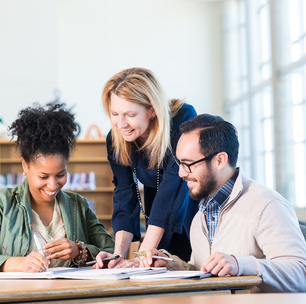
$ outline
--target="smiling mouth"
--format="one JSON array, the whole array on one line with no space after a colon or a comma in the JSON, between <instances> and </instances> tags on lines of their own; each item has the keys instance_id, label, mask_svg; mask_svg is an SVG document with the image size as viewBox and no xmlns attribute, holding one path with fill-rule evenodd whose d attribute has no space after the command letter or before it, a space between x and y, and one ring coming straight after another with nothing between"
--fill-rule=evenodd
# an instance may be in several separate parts
<instances>
[{"instance_id":1,"label":"smiling mouth","mask_svg":"<svg viewBox=\"0 0 306 304\"><path fill-rule=\"evenodd\" d=\"M134 128L133 130L127 131L121 131L122 134L127 135L128 135L134 131Z\"/></svg>"},{"instance_id":2,"label":"smiling mouth","mask_svg":"<svg viewBox=\"0 0 306 304\"><path fill-rule=\"evenodd\" d=\"M53 191L48 191L44 189L43 190L48 196L52 196L57 193L57 190Z\"/></svg>"}]
</instances>

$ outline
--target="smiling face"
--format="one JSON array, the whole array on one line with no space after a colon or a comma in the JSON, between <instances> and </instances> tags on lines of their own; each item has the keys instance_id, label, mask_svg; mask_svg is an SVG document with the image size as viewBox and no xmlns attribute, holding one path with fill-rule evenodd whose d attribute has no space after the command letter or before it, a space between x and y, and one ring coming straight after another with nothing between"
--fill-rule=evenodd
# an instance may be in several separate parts
<instances>
[{"instance_id":1,"label":"smiling face","mask_svg":"<svg viewBox=\"0 0 306 304\"><path fill-rule=\"evenodd\" d=\"M28 164L23 160L22 164L24 171L27 175L28 184L32 199L36 203L53 203L56 196L61 189L65 184L67 180L67 160L64 156L56 154L58 155L38 156L35 161Z\"/></svg>"},{"instance_id":2,"label":"smiling face","mask_svg":"<svg viewBox=\"0 0 306 304\"><path fill-rule=\"evenodd\" d=\"M180 165L179 170L179 175L182 179L186 181L189 189L189 193L190 197L196 200L200 200L207 197L208 195L212 195L218 190L217 185L217 181L216 174L213 169L210 163L204 161L196 164L192 166L192 173L186 172ZM178 142L176 151L176 155L179 160L187 164L190 164L206 156L200 152L199 138L199 134L196 130L188 133L183 133Z\"/></svg>"},{"instance_id":3,"label":"smiling face","mask_svg":"<svg viewBox=\"0 0 306 304\"><path fill-rule=\"evenodd\" d=\"M112 125L116 127L120 132L126 141L131 142L138 140L143 144L149 136L150 128L150 121L151 117L155 117L155 113L153 107L149 109L139 104L127 101L123 99L112 93L111 96L111 121Z\"/></svg>"}]
</instances>

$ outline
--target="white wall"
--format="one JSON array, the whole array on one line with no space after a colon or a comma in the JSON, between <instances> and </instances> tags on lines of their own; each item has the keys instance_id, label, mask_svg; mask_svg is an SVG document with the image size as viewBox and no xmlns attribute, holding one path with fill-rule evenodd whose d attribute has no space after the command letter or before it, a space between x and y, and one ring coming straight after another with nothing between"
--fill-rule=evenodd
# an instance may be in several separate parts
<instances>
[{"instance_id":1,"label":"white wall","mask_svg":"<svg viewBox=\"0 0 306 304\"><path fill-rule=\"evenodd\" d=\"M0 116L8 125L16 118L18 110L36 101L45 103L53 99L53 88L59 88L61 92L61 99L70 106L75 103L76 120L81 123L83 131L81 137L92 123L98 124L105 134L111 126L101 106L101 95L104 84L112 75L126 68L138 66L151 69L158 77L169 97L184 98L194 106L199 113L208 112L220 115L219 31L218 4L192 0L18 0L0 0L0 99L1 109Z\"/></svg>"},{"instance_id":2,"label":"white wall","mask_svg":"<svg viewBox=\"0 0 306 304\"><path fill-rule=\"evenodd\" d=\"M56 2L53 0L46 0L42 1L34 0L0 0L0 116L6 124L10 124L17 116L19 110L35 101L45 102L53 98L53 90L57 85L57 62L56 45L57 41L56 32Z\"/></svg>"}]
</instances>

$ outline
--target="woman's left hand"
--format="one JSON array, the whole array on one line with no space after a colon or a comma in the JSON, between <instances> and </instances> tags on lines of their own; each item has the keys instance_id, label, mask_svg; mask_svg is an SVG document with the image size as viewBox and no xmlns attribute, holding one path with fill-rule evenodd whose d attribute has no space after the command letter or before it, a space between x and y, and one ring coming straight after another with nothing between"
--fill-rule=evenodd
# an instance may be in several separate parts
<instances>
[{"instance_id":1,"label":"woman's left hand","mask_svg":"<svg viewBox=\"0 0 306 304\"><path fill-rule=\"evenodd\" d=\"M135 257L134 259L127 260L123 260L119 263L117 264L115 268L138 268L140 264L140 260L139 257Z\"/></svg>"},{"instance_id":2,"label":"woman's left hand","mask_svg":"<svg viewBox=\"0 0 306 304\"><path fill-rule=\"evenodd\" d=\"M58 259L68 260L76 258L79 254L79 248L78 244L66 238L62 238L62 239L47 243L43 248L45 254L50 254L47 256L47 260Z\"/></svg>"}]
</instances>

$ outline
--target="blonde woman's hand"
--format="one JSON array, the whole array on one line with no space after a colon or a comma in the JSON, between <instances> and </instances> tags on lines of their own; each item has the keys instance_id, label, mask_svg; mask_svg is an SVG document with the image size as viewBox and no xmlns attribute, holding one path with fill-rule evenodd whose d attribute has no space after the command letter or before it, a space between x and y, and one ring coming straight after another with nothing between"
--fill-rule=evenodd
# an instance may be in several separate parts
<instances>
[{"instance_id":1,"label":"blonde woman's hand","mask_svg":"<svg viewBox=\"0 0 306 304\"><path fill-rule=\"evenodd\" d=\"M104 261L103 260L103 259L117 256L117 254L113 254L105 252L106 251L101 251L96 257L96 264L93 265L93 268L97 269L106 268L113 268L118 267L116 266L122 262L120 261L124 261L125 260L121 257L112 260Z\"/></svg>"},{"instance_id":2,"label":"blonde woman's hand","mask_svg":"<svg viewBox=\"0 0 306 304\"><path fill-rule=\"evenodd\" d=\"M140 267L168 267L170 263L170 261L158 259L153 258L153 254L154 256L158 256L167 258L169 257L157 249L153 248L155 249L153 249L146 251L146 256L141 259L140 263Z\"/></svg>"},{"instance_id":3,"label":"blonde woman's hand","mask_svg":"<svg viewBox=\"0 0 306 304\"><path fill-rule=\"evenodd\" d=\"M122 268L138 268L140 265L140 259L138 257L134 257L136 258L128 260L123 260L123 261L120 265L119 264L117 268L121 267Z\"/></svg>"}]
</instances>

